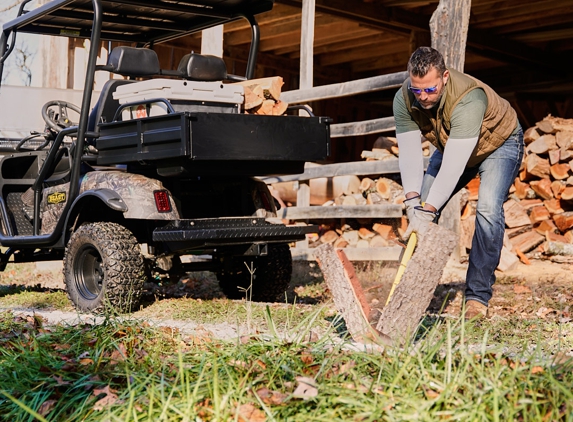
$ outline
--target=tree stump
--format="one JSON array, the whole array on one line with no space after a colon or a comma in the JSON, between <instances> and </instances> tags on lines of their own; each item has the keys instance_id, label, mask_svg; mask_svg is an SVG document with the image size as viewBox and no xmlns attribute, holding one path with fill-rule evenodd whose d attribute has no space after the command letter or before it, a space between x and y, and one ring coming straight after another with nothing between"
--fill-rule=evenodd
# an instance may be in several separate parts
<instances>
[{"instance_id":1,"label":"tree stump","mask_svg":"<svg viewBox=\"0 0 573 422\"><path fill-rule=\"evenodd\" d=\"M418 244L414 253L407 265L404 273L388 305L384 307L376 327L377 331L384 337L389 337L394 344L403 344L414 334L422 316L428 307L450 256L458 243L456 235L451 231L432 223L427 233L423 236L419 237Z\"/></svg>"}]
</instances>

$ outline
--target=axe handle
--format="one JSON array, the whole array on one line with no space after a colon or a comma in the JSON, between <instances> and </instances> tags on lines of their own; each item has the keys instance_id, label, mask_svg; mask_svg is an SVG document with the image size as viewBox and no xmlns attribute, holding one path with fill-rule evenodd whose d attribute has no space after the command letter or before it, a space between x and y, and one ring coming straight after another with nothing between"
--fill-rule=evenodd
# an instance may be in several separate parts
<instances>
[{"instance_id":1,"label":"axe handle","mask_svg":"<svg viewBox=\"0 0 573 422\"><path fill-rule=\"evenodd\" d=\"M408 263L412 256L417 243L417 235L414 231L410 236L405 250L401 260L400 265L393 283L385 305L387 306L391 299L397 286L398 286L406 268L407 263Z\"/></svg>"}]
</instances>

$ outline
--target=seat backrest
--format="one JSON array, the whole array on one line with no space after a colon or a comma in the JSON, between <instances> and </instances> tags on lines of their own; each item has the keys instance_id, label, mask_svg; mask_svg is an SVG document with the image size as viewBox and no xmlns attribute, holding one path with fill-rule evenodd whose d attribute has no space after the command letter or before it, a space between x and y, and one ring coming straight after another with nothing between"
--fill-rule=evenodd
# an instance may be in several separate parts
<instances>
[{"instance_id":1,"label":"seat backrest","mask_svg":"<svg viewBox=\"0 0 573 422\"><path fill-rule=\"evenodd\" d=\"M184 78L197 81L220 81L227 78L227 71L225 63L222 58L216 56L191 53L184 56L181 60L178 67L178 71L182 74Z\"/></svg>"},{"instance_id":2,"label":"seat backrest","mask_svg":"<svg viewBox=\"0 0 573 422\"><path fill-rule=\"evenodd\" d=\"M88 121L88 131L97 131L97 123L111 122L116 112L120 105L119 101L113 98L113 94L118 86L136 82L132 80L118 79L110 79L104 84L98 100L91 111Z\"/></svg>"}]
</instances>

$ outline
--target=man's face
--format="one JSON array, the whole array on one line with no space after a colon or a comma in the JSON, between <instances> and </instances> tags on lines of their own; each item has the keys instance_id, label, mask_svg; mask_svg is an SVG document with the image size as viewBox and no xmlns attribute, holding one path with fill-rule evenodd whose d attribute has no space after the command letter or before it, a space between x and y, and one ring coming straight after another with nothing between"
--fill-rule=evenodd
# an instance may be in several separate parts
<instances>
[{"instance_id":1,"label":"man's face","mask_svg":"<svg viewBox=\"0 0 573 422\"><path fill-rule=\"evenodd\" d=\"M414 94L416 99L424 109L430 109L439 103L449 76L448 70L447 69L441 77L436 69L433 66L426 75L422 77L418 77L410 75L410 89Z\"/></svg>"}]
</instances>

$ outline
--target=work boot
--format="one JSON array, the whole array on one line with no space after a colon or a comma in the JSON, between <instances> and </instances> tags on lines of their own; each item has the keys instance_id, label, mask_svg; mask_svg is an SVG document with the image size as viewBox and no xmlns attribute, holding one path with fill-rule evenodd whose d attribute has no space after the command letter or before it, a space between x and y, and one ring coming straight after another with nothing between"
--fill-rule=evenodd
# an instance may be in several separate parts
<instances>
[{"instance_id":1,"label":"work boot","mask_svg":"<svg viewBox=\"0 0 573 422\"><path fill-rule=\"evenodd\" d=\"M488 314L488 306L474 300L468 300L465 304L465 310L464 317L466 321L473 320L477 320L486 318Z\"/></svg>"}]
</instances>

